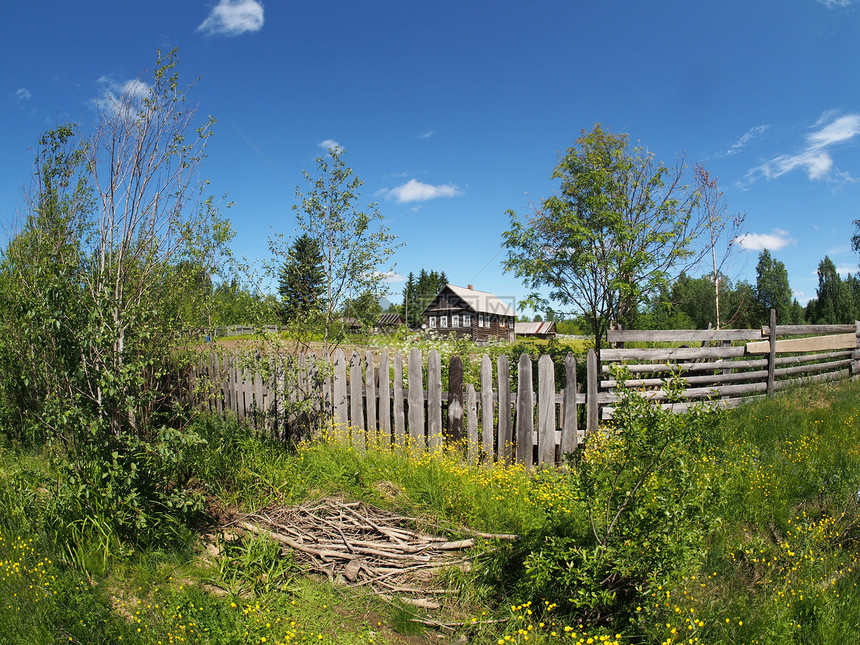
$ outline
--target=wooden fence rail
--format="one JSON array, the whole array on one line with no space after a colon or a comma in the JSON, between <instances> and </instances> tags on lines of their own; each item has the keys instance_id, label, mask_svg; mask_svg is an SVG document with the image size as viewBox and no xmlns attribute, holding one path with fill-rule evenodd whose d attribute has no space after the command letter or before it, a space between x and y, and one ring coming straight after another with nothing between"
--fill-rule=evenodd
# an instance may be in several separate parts
<instances>
[{"instance_id":1,"label":"wooden fence rail","mask_svg":"<svg viewBox=\"0 0 860 645\"><path fill-rule=\"evenodd\" d=\"M480 358L479 384L464 383L463 359L453 356L448 365L447 389L443 389L441 356L434 349L425 358L417 348L405 355L354 351L348 356L339 349L328 362L314 355L286 356L220 356L211 352L192 375L199 402L219 414L229 410L258 429L264 429L280 437L330 422L342 437L360 450L385 445L439 453L445 444L461 443L469 460L517 461L527 467L558 463L605 419L611 418L618 396L614 365L624 365L630 376L625 385L678 412L706 399L727 407L804 382L827 381L860 375L860 325L780 326L773 323L761 330L609 331L607 340L615 346L600 352L588 351L585 390L577 382L575 357L569 353L564 360L564 383L556 383L554 363L549 356L541 356L535 366L530 356L522 354L517 365L518 383L512 383L508 356L500 355L494 362L487 354ZM686 380L683 403L667 404L663 384L676 372ZM700 343L699 347L628 348L625 343L669 342ZM815 337L778 341L778 335L795 336L802 332Z\"/></svg>"}]
</instances>

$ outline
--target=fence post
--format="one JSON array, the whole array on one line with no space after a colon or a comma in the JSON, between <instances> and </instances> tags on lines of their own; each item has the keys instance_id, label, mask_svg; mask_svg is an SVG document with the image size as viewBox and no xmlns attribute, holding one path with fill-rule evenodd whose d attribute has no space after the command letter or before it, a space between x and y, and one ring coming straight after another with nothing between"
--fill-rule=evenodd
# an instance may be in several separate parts
<instances>
[{"instance_id":1,"label":"fence post","mask_svg":"<svg viewBox=\"0 0 860 645\"><path fill-rule=\"evenodd\" d=\"M599 365L595 351L590 349L587 355L587 419L586 432L589 434L597 430L598 423L599 408L598 401Z\"/></svg>"},{"instance_id":2,"label":"fence post","mask_svg":"<svg viewBox=\"0 0 860 645\"><path fill-rule=\"evenodd\" d=\"M408 417L409 435L412 443L411 450L423 453L425 444L424 431L424 402L422 357L419 348L412 348L408 357Z\"/></svg>"},{"instance_id":3,"label":"fence post","mask_svg":"<svg viewBox=\"0 0 860 645\"><path fill-rule=\"evenodd\" d=\"M213 359L212 361L213 369L211 373L211 382L216 385L213 388L215 396L215 408L219 417L223 415L225 395L224 379L221 370L220 356L213 352Z\"/></svg>"},{"instance_id":4,"label":"fence post","mask_svg":"<svg viewBox=\"0 0 860 645\"><path fill-rule=\"evenodd\" d=\"M565 385L563 399L564 416L562 426L562 434L560 450L561 455L573 452L577 447L579 442L578 431L578 418L575 356L569 352L565 358Z\"/></svg>"},{"instance_id":5,"label":"fence post","mask_svg":"<svg viewBox=\"0 0 860 645\"><path fill-rule=\"evenodd\" d=\"M492 365L488 355L482 355L481 368L481 386L482 420L482 434L483 450L490 461L494 460L494 433L493 422L494 418Z\"/></svg>"},{"instance_id":6,"label":"fence post","mask_svg":"<svg viewBox=\"0 0 860 645\"><path fill-rule=\"evenodd\" d=\"M467 427L467 449L468 459L470 463L476 463L480 452L478 446L478 431L477 394L473 384L468 384L466 389Z\"/></svg>"},{"instance_id":7,"label":"fence post","mask_svg":"<svg viewBox=\"0 0 860 645\"><path fill-rule=\"evenodd\" d=\"M555 430L556 426L555 401L555 377L553 360L547 355L542 355L539 360L538 367L538 465L555 463Z\"/></svg>"},{"instance_id":8,"label":"fence post","mask_svg":"<svg viewBox=\"0 0 860 645\"><path fill-rule=\"evenodd\" d=\"M454 443L461 442L463 438L463 420L464 416L463 399L463 366L462 359L458 356L452 356L449 363L448 380L448 423L450 441Z\"/></svg>"},{"instance_id":9,"label":"fence post","mask_svg":"<svg viewBox=\"0 0 860 645\"><path fill-rule=\"evenodd\" d=\"M392 439L391 434L391 414L390 391L390 381L389 364L387 352L383 350L380 356L379 375L379 400L378 413L379 435L378 448L383 449L387 449L391 444Z\"/></svg>"},{"instance_id":10,"label":"fence post","mask_svg":"<svg viewBox=\"0 0 860 645\"><path fill-rule=\"evenodd\" d=\"M367 437L368 445L379 447L379 437L377 421L376 380L376 371L374 365L374 357L372 351L367 351L365 357L365 403L366 417Z\"/></svg>"},{"instance_id":11,"label":"fence post","mask_svg":"<svg viewBox=\"0 0 860 645\"><path fill-rule=\"evenodd\" d=\"M438 351L434 349L429 353L428 360L428 404L427 408L428 426L428 444L430 452L434 454L442 454L442 406L441 359Z\"/></svg>"},{"instance_id":12,"label":"fence post","mask_svg":"<svg viewBox=\"0 0 860 645\"><path fill-rule=\"evenodd\" d=\"M352 437L352 442L356 449L363 453L365 447L365 427L362 392L363 386L361 359L357 351L353 351L350 360L350 433Z\"/></svg>"},{"instance_id":13,"label":"fence post","mask_svg":"<svg viewBox=\"0 0 860 645\"><path fill-rule=\"evenodd\" d=\"M403 370L403 355L398 351L395 355L394 359L393 376L393 398L394 427L395 443L399 449L405 448L406 442L406 421L404 411Z\"/></svg>"},{"instance_id":14,"label":"fence post","mask_svg":"<svg viewBox=\"0 0 860 645\"><path fill-rule=\"evenodd\" d=\"M338 349L335 354L334 365L332 396L333 400L334 419L336 426L335 433L339 440L345 440L348 436L348 422L347 399L345 357L342 349Z\"/></svg>"},{"instance_id":15,"label":"fence post","mask_svg":"<svg viewBox=\"0 0 860 645\"><path fill-rule=\"evenodd\" d=\"M770 313L769 348L769 353L767 369L768 373L767 378L767 395L770 396L775 392L775 369L776 347L776 313L775 309L771 308Z\"/></svg>"},{"instance_id":16,"label":"fence post","mask_svg":"<svg viewBox=\"0 0 860 645\"><path fill-rule=\"evenodd\" d=\"M517 461L523 464L526 469L531 469L533 462L533 433L534 421L533 408L534 402L532 378L532 367L531 358L525 354L521 354L518 365L517 413L516 430Z\"/></svg>"},{"instance_id":17,"label":"fence post","mask_svg":"<svg viewBox=\"0 0 860 645\"><path fill-rule=\"evenodd\" d=\"M513 438L511 416L511 397L509 361L507 355L501 354L497 360L498 386L498 428L497 439L499 458L507 464L513 463Z\"/></svg>"},{"instance_id":18,"label":"fence post","mask_svg":"<svg viewBox=\"0 0 860 645\"><path fill-rule=\"evenodd\" d=\"M860 319L855 322L855 333L858 338L857 346L852 355L852 367L850 373L852 378L860 376Z\"/></svg>"}]
</instances>

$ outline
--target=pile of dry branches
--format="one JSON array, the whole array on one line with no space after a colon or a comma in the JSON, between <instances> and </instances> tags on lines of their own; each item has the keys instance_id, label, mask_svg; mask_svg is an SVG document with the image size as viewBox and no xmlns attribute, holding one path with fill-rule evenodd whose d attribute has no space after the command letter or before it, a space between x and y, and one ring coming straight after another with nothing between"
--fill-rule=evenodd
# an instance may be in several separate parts
<instances>
[{"instance_id":1,"label":"pile of dry branches","mask_svg":"<svg viewBox=\"0 0 860 645\"><path fill-rule=\"evenodd\" d=\"M238 525L244 530L276 540L283 545L285 551L292 550L297 562L310 573L324 574L334 582L368 587L386 599L395 593L401 600L426 609L435 609L441 606L436 598L451 591L432 587L432 583L440 572L451 567L470 568L470 562L466 550L475 545L475 539L451 540L430 535L416 528L416 520L357 502L346 502L335 499L323 499L298 506L270 508L247 516ZM474 533L476 537L514 540L516 536Z\"/></svg>"}]
</instances>

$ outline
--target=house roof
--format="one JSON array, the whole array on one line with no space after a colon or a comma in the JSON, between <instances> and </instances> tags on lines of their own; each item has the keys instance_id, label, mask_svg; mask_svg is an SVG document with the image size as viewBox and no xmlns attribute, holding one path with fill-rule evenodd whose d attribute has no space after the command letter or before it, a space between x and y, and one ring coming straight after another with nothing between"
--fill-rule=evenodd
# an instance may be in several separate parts
<instances>
[{"instance_id":1,"label":"house roof","mask_svg":"<svg viewBox=\"0 0 860 645\"><path fill-rule=\"evenodd\" d=\"M443 290L448 289L464 302L466 305L476 313L480 313L514 317L516 316L515 310L492 293L479 291L473 289L456 286L448 283ZM433 301L434 303L438 299L438 295Z\"/></svg>"},{"instance_id":2,"label":"house roof","mask_svg":"<svg viewBox=\"0 0 860 645\"><path fill-rule=\"evenodd\" d=\"M403 318L398 314L394 314L389 313L385 314L381 314L377 321L377 325L380 326L401 325L404 323Z\"/></svg>"},{"instance_id":3,"label":"house roof","mask_svg":"<svg viewBox=\"0 0 860 645\"><path fill-rule=\"evenodd\" d=\"M535 335L556 334L556 327L555 322L551 321L545 322L515 322L515 333L519 335Z\"/></svg>"}]
</instances>

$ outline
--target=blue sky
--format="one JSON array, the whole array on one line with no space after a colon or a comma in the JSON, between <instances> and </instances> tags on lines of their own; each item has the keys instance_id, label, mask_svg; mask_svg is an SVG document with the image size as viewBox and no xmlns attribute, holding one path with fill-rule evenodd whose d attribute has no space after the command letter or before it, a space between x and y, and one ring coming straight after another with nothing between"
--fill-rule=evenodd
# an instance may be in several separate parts
<instances>
[{"instance_id":1,"label":"blue sky","mask_svg":"<svg viewBox=\"0 0 860 645\"><path fill-rule=\"evenodd\" d=\"M5 2L0 10L0 36L7 52L0 73L0 221L9 224L22 209L22 193L32 173L33 149L41 131L67 121L90 124L96 100L153 67L156 50L178 47L182 79L201 78L193 93L202 115L213 114L218 120L203 171L216 194L226 193L235 204L227 213L236 231L235 252L252 259L265 257L270 232L295 233L294 193L327 144L345 148L345 160L364 181L362 202L377 201L388 226L406 245L396 254L398 276L423 268L444 270L452 283L519 298L527 292L514 276L502 272L501 234L507 227L506 208L522 213L556 189L550 176L560 154L597 122L615 133L627 133L668 164L683 152L688 162L701 162L718 179L730 212L746 212L743 246L726 273L755 282L756 254L765 246L787 266L791 285L801 303L815 295L817 265L826 253L844 273L858 271L858 257L848 248L854 221L860 213L860 2L809 0L695 2L539 1L362 1L150 0L144 3L42 0L35 2Z\"/></svg>"}]
</instances>

